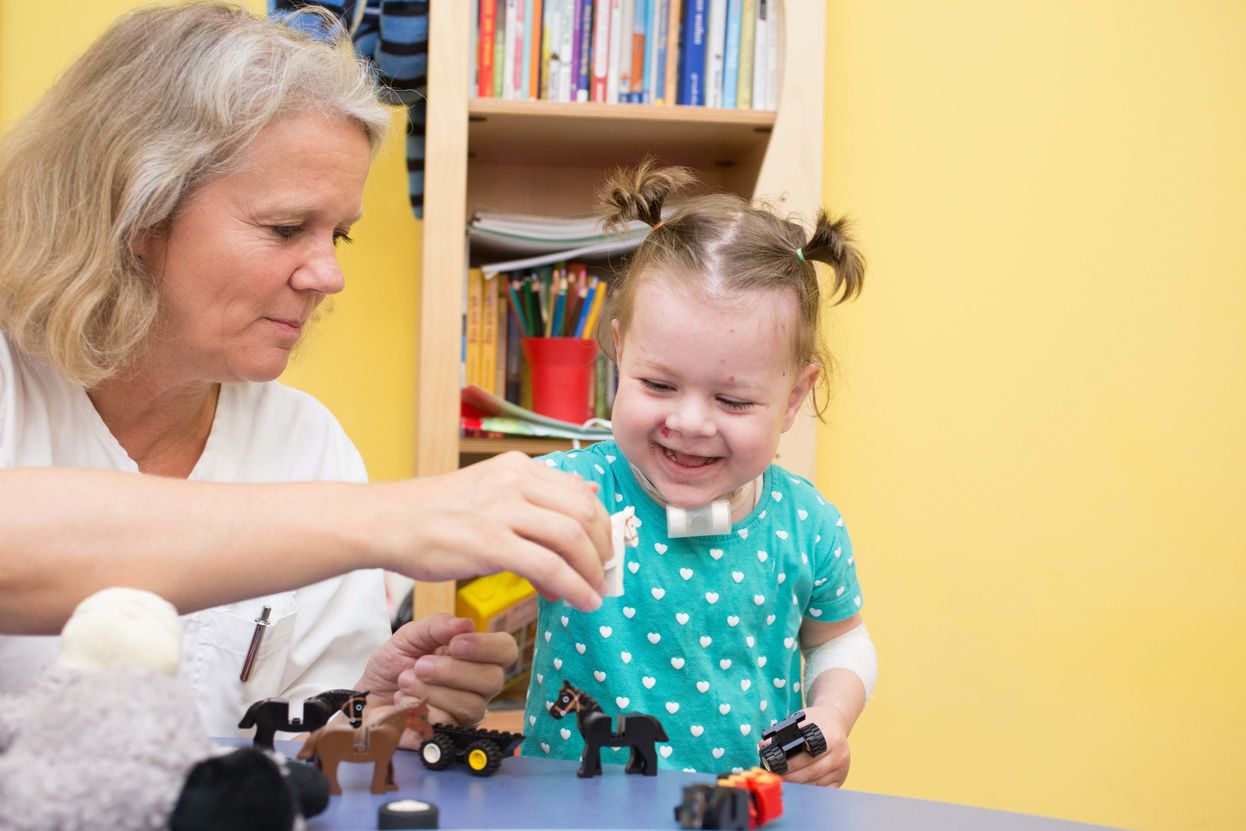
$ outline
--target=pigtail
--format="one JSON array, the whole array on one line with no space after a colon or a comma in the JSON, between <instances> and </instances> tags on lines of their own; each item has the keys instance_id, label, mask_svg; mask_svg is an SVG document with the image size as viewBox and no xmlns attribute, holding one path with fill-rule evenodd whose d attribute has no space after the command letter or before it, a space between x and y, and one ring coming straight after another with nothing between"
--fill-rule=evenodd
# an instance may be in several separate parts
<instances>
[{"instance_id":1,"label":"pigtail","mask_svg":"<svg viewBox=\"0 0 1246 831\"><path fill-rule=\"evenodd\" d=\"M629 221L640 220L653 227L661 222L663 205L668 196L687 189L698 181L693 172L685 167L662 167L653 157L646 157L636 168L613 168L599 187L596 195L599 212L603 217L603 225L607 231L621 231Z\"/></svg>"},{"instance_id":2,"label":"pigtail","mask_svg":"<svg viewBox=\"0 0 1246 831\"><path fill-rule=\"evenodd\" d=\"M852 299L861 292L866 264L864 255L856 245L850 233L851 224L847 216L832 220L825 210L819 210L812 235L797 255L808 262L818 261L828 264L834 271L834 281L828 296L835 299L832 304L838 304Z\"/></svg>"}]
</instances>

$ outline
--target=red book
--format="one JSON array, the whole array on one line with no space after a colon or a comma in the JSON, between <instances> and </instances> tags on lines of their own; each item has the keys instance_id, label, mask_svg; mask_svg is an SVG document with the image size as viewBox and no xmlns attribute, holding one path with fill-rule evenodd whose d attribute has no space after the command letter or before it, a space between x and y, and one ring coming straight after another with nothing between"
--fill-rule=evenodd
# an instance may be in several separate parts
<instances>
[{"instance_id":1,"label":"red book","mask_svg":"<svg viewBox=\"0 0 1246 831\"><path fill-rule=\"evenodd\" d=\"M480 0L479 23L480 30L478 43L479 49L477 73L477 93L479 97L491 97L493 93L494 59L494 49L496 33L496 0Z\"/></svg>"}]
</instances>

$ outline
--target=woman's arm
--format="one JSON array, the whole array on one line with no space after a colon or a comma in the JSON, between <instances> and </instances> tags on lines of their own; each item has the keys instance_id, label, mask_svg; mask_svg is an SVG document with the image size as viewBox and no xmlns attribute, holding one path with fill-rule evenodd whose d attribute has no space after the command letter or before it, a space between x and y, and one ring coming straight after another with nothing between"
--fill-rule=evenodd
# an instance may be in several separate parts
<instances>
[{"instance_id":1,"label":"woman's arm","mask_svg":"<svg viewBox=\"0 0 1246 831\"><path fill-rule=\"evenodd\" d=\"M442 476L372 485L323 482L262 485L217 484L124 473L59 468L0 468L0 632L51 635L59 630L78 601L102 587L117 585L146 589L165 597L184 613L254 596L300 587L356 568L382 567L422 580L446 580L511 570L527 578L542 592L588 610L601 604L602 562L609 557L609 522L590 485L514 452Z\"/></svg>"}]
</instances>

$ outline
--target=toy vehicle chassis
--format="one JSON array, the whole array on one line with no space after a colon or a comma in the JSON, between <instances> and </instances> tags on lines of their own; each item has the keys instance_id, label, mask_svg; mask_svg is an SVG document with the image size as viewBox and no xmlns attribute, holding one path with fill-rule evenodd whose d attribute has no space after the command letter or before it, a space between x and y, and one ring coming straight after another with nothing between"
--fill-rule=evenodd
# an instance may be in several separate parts
<instances>
[{"instance_id":1,"label":"toy vehicle chassis","mask_svg":"<svg viewBox=\"0 0 1246 831\"><path fill-rule=\"evenodd\" d=\"M762 739L773 738L772 742L760 748L760 760L765 769L780 775L786 774L788 767L787 762L788 756L803 750L815 757L827 749L827 743L820 729L814 724L799 726L806 716L802 709L763 731Z\"/></svg>"},{"instance_id":2,"label":"toy vehicle chassis","mask_svg":"<svg viewBox=\"0 0 1246 831\"><path fill-rule=\"evenodd\" d=\"M524 738L523 734L479 728L471 728L439 723L433 725L434 735L420 745L419 752L425 767L434 770L443 770L457 762L465 764L473 776L490 776L495 772L505 757L509 756Z\"/></svg>"}]
</instances>

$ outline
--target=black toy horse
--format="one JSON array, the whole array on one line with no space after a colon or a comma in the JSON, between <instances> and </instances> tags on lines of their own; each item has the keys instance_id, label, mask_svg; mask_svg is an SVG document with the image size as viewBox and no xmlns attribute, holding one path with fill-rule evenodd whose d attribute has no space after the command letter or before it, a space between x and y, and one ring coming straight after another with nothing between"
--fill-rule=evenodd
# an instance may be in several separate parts
<instances>
[{"instance_id":1,"label":"black toy horse","mask_svg":"<svg viewBox=\"0 0 1246 831\"><path fill-rule=\"evenodd\" d=\"M601 747L631 747L631 753L625 769L626 773L639 773L652 776L657 775L657 760L655 741L669 741L660 722L651 715L639 713L625 713L618 716L618 732L611 731L611 718L602 711L600 705L589 695L564 680L557 699L548 712L556 720L575 710L577 714L578 727L585 744L578 776L584 778L602 774Z\"/></svg>"},{"instance_id":2,"label":"black toy horse","mask_svg":"<svg viewBox=\"0 0 1246 831\"><path fill-rule=\"evenodd\" d=\"M345 711L353 728L361 725L367 693L349 689L336 689L323 692L303 700L303 718L289 718L289 704L286 699L274 698L263 699L251 705L238 725L239 729L256 728L253 745L273 749L275 731L297 732L313 731L325 726L330 718L339 710Z\"/></svg>"}]
</instances>

